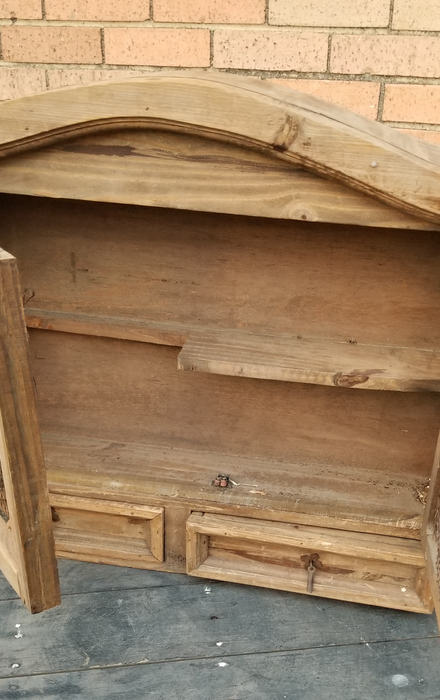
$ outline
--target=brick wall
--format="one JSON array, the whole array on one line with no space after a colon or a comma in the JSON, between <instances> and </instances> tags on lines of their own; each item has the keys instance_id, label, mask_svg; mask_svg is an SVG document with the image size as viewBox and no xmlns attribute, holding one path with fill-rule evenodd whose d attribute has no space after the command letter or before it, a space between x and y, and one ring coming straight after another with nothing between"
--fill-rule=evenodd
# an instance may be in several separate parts
<instances>
[{"instance_id":1,"label":"brick wall","mask_svg":"<svg viewBox=\"0 0 440 700\"><path fill-rule=\"evenodd\" d=\"M256 76L306 91L402 129L440 145L440 0L0 0L0 99L4 100L73 84L141 74L154 69L175 68L196 68L212 71L218 70Z\"/></svg>"}]
</instances>

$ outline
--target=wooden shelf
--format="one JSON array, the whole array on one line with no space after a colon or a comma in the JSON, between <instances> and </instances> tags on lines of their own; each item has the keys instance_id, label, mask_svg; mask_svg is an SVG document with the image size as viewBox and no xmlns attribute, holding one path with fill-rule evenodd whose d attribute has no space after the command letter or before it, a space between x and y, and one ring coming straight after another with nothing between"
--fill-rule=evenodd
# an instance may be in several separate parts
<instances>
[{"instance_id":1,"label":"wooden shelf","mask_svg":"<svg viewBox=\"0 0 440 700\"><path fill-rule=\"evenodd\" d=\"M418 539L423 515L422 497L427 480L403 473L390 473L382 469L362 469L341 465L286 462L258 459L197 449L183 448L177 444L163 446L155 444L117 442L63 433L43 433L43 444L50 491L55 505L59 494L89 498L100 498L160 507L171 502L194 509L255 517L256 509L260 518L398 536ZM237 485L227 489L214 488L210 483L218 473L227 473Z\"/></svg>"},{"instance_id":2,"label":"wooden shelf","mask_svg":"<svg viewBox=\"0 0 440 700\"><path fill-rule=\"evenodd\" d=\"M146 319L57 311L46 309L26 308L26 327L181 347L178 363L179 370L204 372L208 373L351 388L413 392L440 392L440 351L407 347L350 343L297 337L273 336L233 330L218 331L170 322L162 322Z\"/></svg>"},{"instance_id":3,"label":"wooden shelf","mask_svg":"<svg viewBox=\"0 0 440 700\"><path fill-rule=\"evenodd\" d=\"M440 352L413 348L355 344L296 337L289 338L233 331L229 332L215 331L192 331L179 354L178 367L182 370L292 382L297 382L349 388L414 392L424 391L440 393Z\"/></svg>"}]
</instances>

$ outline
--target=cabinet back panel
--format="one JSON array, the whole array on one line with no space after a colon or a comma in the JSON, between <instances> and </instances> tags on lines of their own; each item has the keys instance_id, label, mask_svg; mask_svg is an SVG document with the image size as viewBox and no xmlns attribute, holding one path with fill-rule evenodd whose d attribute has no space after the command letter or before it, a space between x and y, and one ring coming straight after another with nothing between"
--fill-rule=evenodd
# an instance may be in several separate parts
<instances>
[{"instance_id":1,"label":"cabinet back panel","mask_svg":"<svg viewBox=\"0 0 440 700\"><path fill-rule=\"evenodd\" d=\"M440 347L440 241L438 233L297 222L111 204L50 200L3 194L1 245L18 258L23 288L31 288L36 295L28 305L40 309L123 316L184 324L292 334L328 339L434 348Z\"/></svg>"},{"instance_id":2,"label":"cabinet back panel","mask_svg":"<svg viewBox=\"0 0 440 700\"><path fill-rule=\"evenodd\" d=\"M439 394L366 391L177 371L178 349L166 346L40 330L30 330L32 367L36 386L42 429L122 442L150 443L306 464L370 469L429 477L440 420L440 398Z\"/></svg>"}]
</instances>

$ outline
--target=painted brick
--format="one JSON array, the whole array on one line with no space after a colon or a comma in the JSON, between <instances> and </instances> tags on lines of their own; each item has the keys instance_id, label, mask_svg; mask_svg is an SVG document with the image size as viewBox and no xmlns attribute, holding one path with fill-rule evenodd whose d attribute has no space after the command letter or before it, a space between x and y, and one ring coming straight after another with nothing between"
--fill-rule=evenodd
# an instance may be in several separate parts
<instances>
[{"instance_id":1,"label":"painted brick","mask_svg":"<svg viewBox=\"0 0 440 700\"><path fill-rule=\"evenodd\" d=\"M329 102L334 103L368 117L372 119L376 119L377 115L380 87L379 83L367 82L356 82L329 80L287 79L277 79L273 81L291 88L308 93Z\"/></svg>"},{"instance_id":2,"label":"painted brick","mask_svg":"<svg viewBox=\"0 0 440 700\"><path fill-rule=\"evenodd\" d=\"M101 63L100 28L82 27L50 27L28 26L15 26L13 27L3 27L1 31L3 58L7 61L45 63Z\"/></svg>"},{"instance_id":3,"label":"painted brick","mask_svg":"<svg viewBox=\"0 0 440 700\"><path fill-rule=\"evenodd\" d=\"M326 70L328 39L326 33L312 33L296 32L289 30L245 30L219 29L214 32L214 66L218 68L227 68L269 70L321 71Z\"/></svg>"},{"instance_id":4,"label":"painted brick","mask_svg":"<svg viewBox=\"0 0 440 700\"><path fill-rule=\"evenodd\" d=\"M335 35L332 40L331 63L331 72L353 74L370 74L427 77L438 77L440 73L440 37L419 36L375 35Z\"/></svg>"},{"instance_id":5,"label":"painted brick","mask_svg":"<svg viewBox=\"0 0 440 700\"><path fill-rule=\"evenodd\" d=\"M153 11L153 17L155 21L170 22L224 23L251 24L263 24L265 20L265 0L220 0L154 0Z\"/></svg>"},{"instance_id":6,"label":"painted brick","mask_svg":"<svg viewBox=\"0 0 440 700\"><path fill-rule=\"evenodd\" d=\"M387 27L389 22L389 1L379 0L337 0L284 0L269 0L269 23L279 25L313 26L330 27Z\"/></svg>"},{"instance_id":7,"label":"painted brick","mask_svg":"<svg viewBox=\"0 0 440 700\"><path fill-rule=\"evenodd\" d=\"M392 25L394 29L409 30L423 30L440 31L440 0L395 0Z\"/></svg>"},{"instance_id":8,"label":"painted brick","mask_svg":"<svg viewBox=\"0 0 440 700\"><path fill-rule=\"evenodd\" d=\"M148 0L45 0L46 18L49 20L67 20L106 21L142 21L148 19L150 15Z\"/></svg>"},{"instance_id":9,"label":"painted brick","mask_svg":"<svg viewBox=\"0 0 440 700\"><path fill-rule=\"evenodd\" d=\"M439 123L440 117L440 86L412 85L386 85L383 114L383 119L389 121L415 122L435 124Z\"/></svg>"},{"instance_id":10,"label":"painted brick","mask_svg":"<svg viewBox=\"0 0 440 700\"><path fill-rule=\"evenodd\" d=\"M42 18L42 7L41 0L0 0L0 19L8 19L12 18L23 19L38 19Z\"/></svg>"},{"instance_id":11,"label":"painted brick","mask_svg":"<svg viewBox=\"0 0 440 700\"><path fill-rule=\"evenodd\" d=\"M113 79L120 80L131 77L142 76L147 71L116 69L106 69L102 70L96 69L48 69L47 73L49 89L55 89L75 85L86 84Z\"/></svg>"},{"instance_id":12,"label":"painted brick","mask_svg":"<svg viewBox=\"0 0 440 700\"><path fill-rule=\"evenodd\" d=\"M34 68L12 68L0 67L0 100L7 100L14 99L28 95L42 92L46 90L45 73L44 69Z\"/></svg>"},{"instance_id":13,"label":"painted brick","mask_svg":"<svg viewBox=\"0 0 440 700\"><path fill-rule=\"evenodd\" d=\"M398 129L403 133L407 134L439 146L440 146L440 131L419 130L411 129Z\"/></svg>"},{"instance_id":14,"label":"painted brick","mask_svg":"<svg viewBox=\"0 0 440 700\"><path fill-rule=\"evenodd\" d=\"M205 67L210 65L210 30L200 29L131 28L106 28L105 33L105 57L107 63L121 65L141 65L187 67Z\"/></svg>"}]
</instances>

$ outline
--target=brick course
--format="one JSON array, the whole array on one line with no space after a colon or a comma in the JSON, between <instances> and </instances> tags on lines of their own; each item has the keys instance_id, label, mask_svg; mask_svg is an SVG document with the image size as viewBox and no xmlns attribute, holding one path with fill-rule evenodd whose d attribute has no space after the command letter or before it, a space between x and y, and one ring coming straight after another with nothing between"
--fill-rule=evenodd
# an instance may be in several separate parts
<instances>
[{"instance_id":1,"label":"brick course","mask_svg":"<svg viewBox=\"0 0 440 700\"><path fill-rule=\"evenodd\" d=\"M387 27L389 20L389 3L379 0L337 0L274 0L270 3L269 18L270 24L283 25L331 27Z\"/></svg>"},{"instance_id":2,"label":"brick course","mask_svg":"<svg viewBox=\"0 0 440 700\"><path fill-rule=\"evenodd\" d=\"M45 0L46 19L51 20L73 20L106 21L143 21L149 18L150 13L148 0L95 0L92 2L89 0Z\"/></svg>"},{"instance_id":3,"label":"brick course","mask_svg":"<svg viewBox=\"0 0 440 700\"><path fill-rule=\"evenodd\" d=\"M162 22L184 22L207 23L246 24L261 24L265 22L265 10L266 4L265 0L154 0L154 20Z\"/></svg>"},{"instance_id":4,"label":"brick course","mask_svg":"<svg viewBox=\"0 0 440 700\"><path fill-rule=\"evenodd\" d=\"M356 82L329 80L285 79L276 79L275 82L279 83L291 88L311 94L321 99L334 103L351 110L359 113L372 119L376 119L378 110L380 87L380 83Z\"/></svg>"},{"instance_id":5,"label":"brick course","mask_svg":"<svg viewBox=\"0 0 440 700\"><path fill-rule=\"evenodd\" d=\"M10 68L0 67L0 100L7 100L17 98L35 93L41 92L45 90L45 70L36 68Z\"/></svg>"},{"instance_id":6,"label":"brick course","mask_svg":"<svg viewBox=\"0 0 440 700\"><path fill-rule=\"evenodd\" d=\"M276 31L268 31L260 30L252 31L221 29L214 32L214 67L221 68L268 70L322 71L326 69L328 41L326 34L294 32L284 30Z\"/></svg>"},{"instance_id":7,"label":"brick course","mask_svg":"<svg viewBox=\"0 0 440 700\"><path fill-rule=\"evenodd\" d=\"M392 25L394 29L407 30L415 30L440 31L440 0L395 0L394 4L393 21Z\"/></svg>"},{"instance_id":8,"label":"brick course","mask_svg":"<svg viewBox=\"0 0 440 700\"><path fill-rule=\"evenodd\" d=\"M428 77L440 76L440 37L417 36L386 36L382 35L374 36L362 34L360 35L337 35L333 37L331 57L331 71L336 73Z\"/></svg>"},{"instance_id":9,"label":"brick course","mask_svg":"<svg viewBox=\"0 0 440 700\"><path fill-rule=\"evenodd\" d=\"M41 0L0 0L0 19L9 19L13 18L22 19L38 19L42 18L42 7Z\"/></svg>"},{"instance_id":10,"label":"brick course","mask_svg":"<svg viewBox=\"0 0 440 700\"><path fill-rule=\"evenodd\" d=\"M15 62L38 63L101 63L101 41L99 28L83 27L66 27L16 26L12 27L1 27L1 37L3 57L6 61Z\"/></svg>"},{"instance_id":11,"label":"brick course","mask_svg":"<svg viewBox=\"0 0 440 700\"><path fill-rule=\"evenodd\" d=\"M108 28L104 30L105 58L107 63L122 65L135 65L181 67L205 67L210 65L210 35L208 30L204 29L125 28Z\"/></svg>"},{"instance_id":12,"label":"brick course","mask_svg":"<svg viewBox=\"0 0 440 700\"><path fill-rule=\"evenodd\" d=\"M341 105L366 116L388 122L420 138L440 144L440 0L272 0L105 0L0 0L0 101L64 86L141 75L146 71L170 68L190 68L225 71L272 80Z\"/></svg>"},{"instance_id":13,"label":"brick course","mask_svg":"<svg viewBox=\"0 0 440 700\"><path fill-rule=\"evenodd\" d=\"M410 85L386 85L383 113L383 119L389 121L412 122L432 124L437 124L440 116L440 86Z\"/></svg>"}]
</instances>

